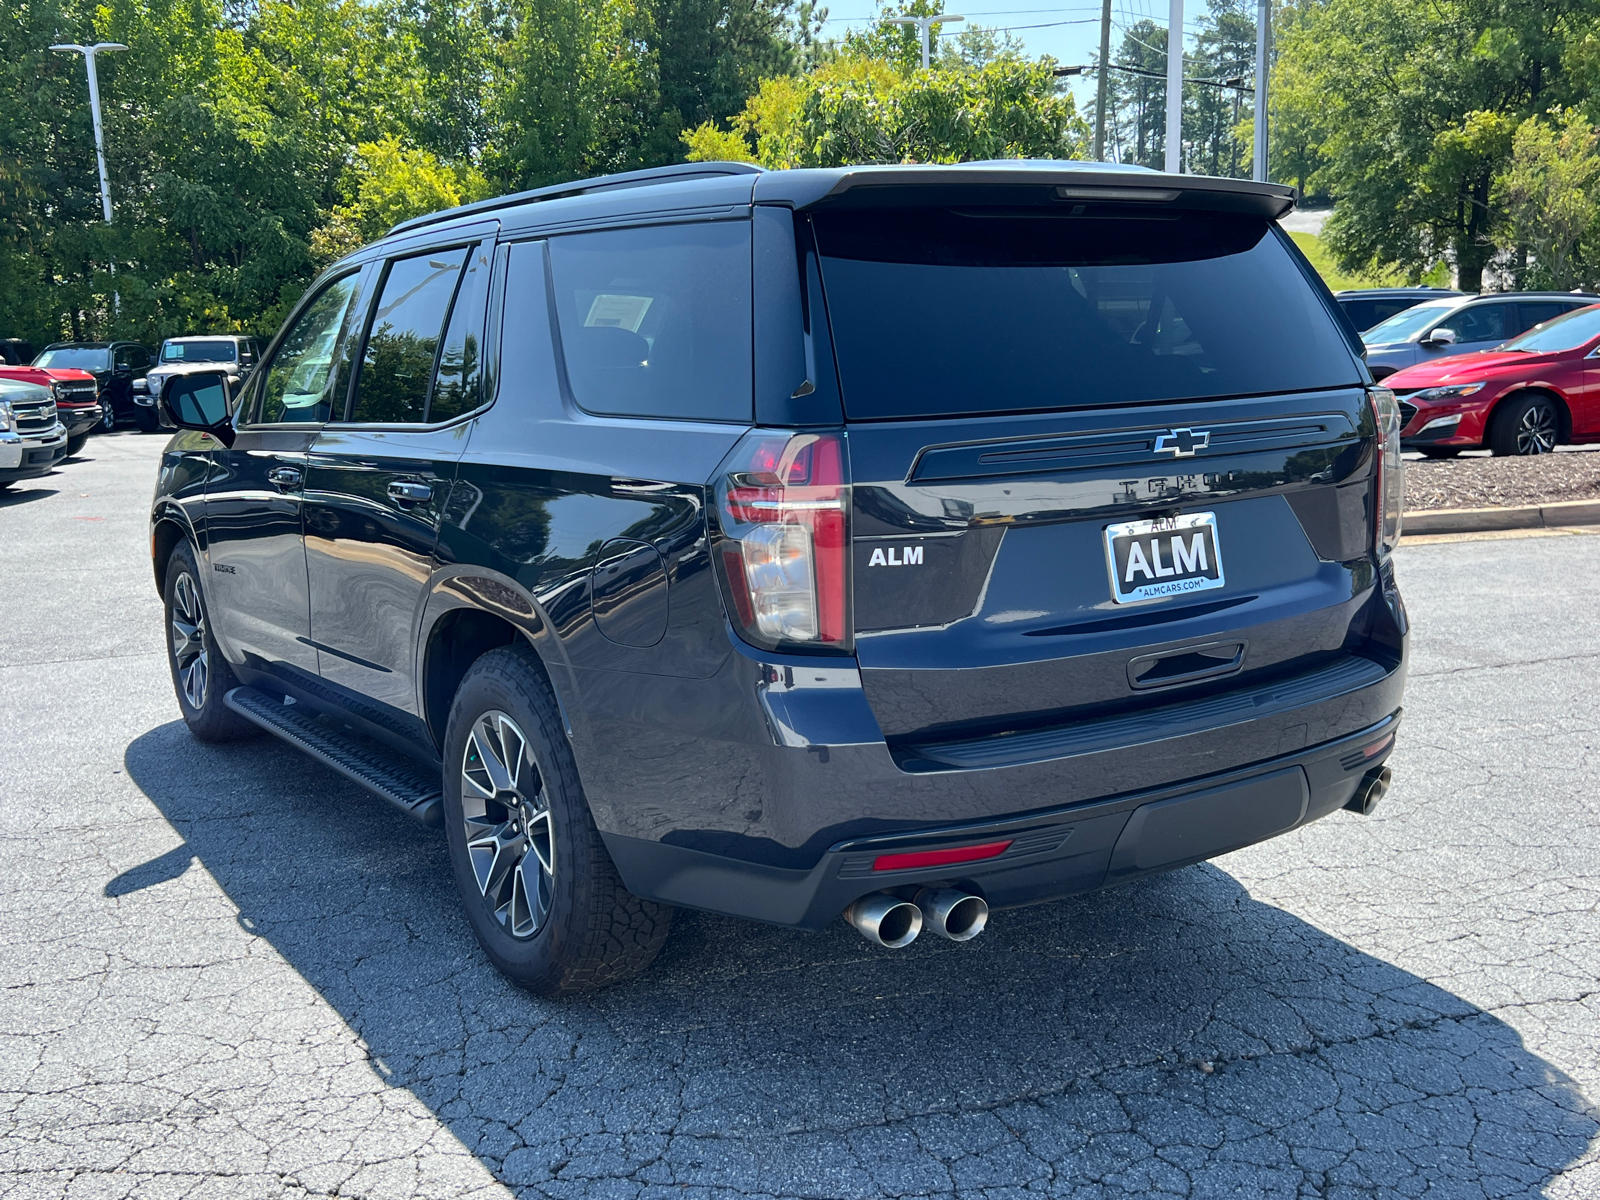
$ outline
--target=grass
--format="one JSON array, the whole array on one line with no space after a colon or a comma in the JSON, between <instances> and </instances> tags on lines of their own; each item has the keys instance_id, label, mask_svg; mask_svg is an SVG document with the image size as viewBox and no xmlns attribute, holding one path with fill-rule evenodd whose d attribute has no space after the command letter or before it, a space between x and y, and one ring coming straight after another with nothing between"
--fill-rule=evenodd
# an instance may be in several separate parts
<instances>
[{"instance_id":1,"label":"grass","mask_svg":"<svg viewBox=\"0 0 1600 1200\"><path fill-rule=\"evenodd\" d=\"M1339 270L1330 251L1319 235L1303 232L1292 232L1290 236L1322 277L1330 289L1336 292L1344 289L1401 286L1409 281L1394 273L1347 273ZM1449 272L1446 264L1440 263L1419 281L1437 286L1449 286Z\"/></svg>"}]
</instances>

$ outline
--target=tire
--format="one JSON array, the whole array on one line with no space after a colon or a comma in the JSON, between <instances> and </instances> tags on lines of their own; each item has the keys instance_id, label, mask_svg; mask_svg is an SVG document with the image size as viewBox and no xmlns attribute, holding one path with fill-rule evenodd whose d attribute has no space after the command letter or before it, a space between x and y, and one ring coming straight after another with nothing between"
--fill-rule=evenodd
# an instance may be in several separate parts
<instances>
[{"instance_id":1,"label":"tire","mask_svg":"<svg viewBox=\"0 0 1600 1200\"><path fill-rule=\"evenodd\" d=\"M1461 454L1461 448L1453 447L1419 447L1420 452L1428 459L1441 460L1453 459Z\"/></svg>"},{"instance_id":2,"label":"tire","mask_svg":"<svg viewBox=\"0 0 1600 1200\"><path fill-rule=\"evenodd\" d=\"M201 576L193 551L187 542L180 542L168 560L164 593L169 667L182 716L191 733L202 742L215 743L254 737L261 731L254 725L225 706L223 696L240 683L216 645L199 582Z\"/></svg>"},{"instance_id":3,"label":"tire","mask_svg":"<svg viewBox=\"0 0 1600 1200\"><path fill-rule=\"evenodd\" d=\"M69 438L67 442L67 457L72 457L77 455L83 448L89 437L89 433L85 432Z\"/></svg>"},{"instance_id":4,"label":"tire","mask_svg":"<svg viewBox=\"0 0 1600 1200\"><path fill-rule=\"evenodd\" d=\"M101 420L95 428L100 432L109 433L115 429L116 419L114 406L109 399L102 397L103 414Z\"/></svg>"},{"instance_id":5,"label":"tire","mask_svg":"<svg viewBox=\"0 0 1600 1200\"><path fill-rule=\"evenodd\" d=\"M463 905L478 941L495 966L514 983L542 997L568 995L621 982L639 974L653 962L668 933L671 908L635 897L625 889L595 827L556 705L532 650L521 646L490 651L471 666L452 703L446 734L443 804L449 855Z\"/></svg>"},{"instance_id":6,"label":"tire","mask_svg":"<svg viewBox=\"0 0 1600 1200\"><path fill-rule=\"evenodd\" d=\"M137 428L143 433L153 433L160 432L159 418L154 408L148 408L141 406L135 406L135 420Z\"/></svg>"},{"instance_id":7,"label":"tire","mask_svg":"<svg viewBox=\"0 0 1600 1200\"><path fill-rule=\"evenodd\" d=\"M1490 424L1488 444L1494 456L1534 455L1552 452L1559 440L1560 414L1555 402L1546 396L1530 394L1507 399L1495 413Z\"/></svg>"}]
</instances>

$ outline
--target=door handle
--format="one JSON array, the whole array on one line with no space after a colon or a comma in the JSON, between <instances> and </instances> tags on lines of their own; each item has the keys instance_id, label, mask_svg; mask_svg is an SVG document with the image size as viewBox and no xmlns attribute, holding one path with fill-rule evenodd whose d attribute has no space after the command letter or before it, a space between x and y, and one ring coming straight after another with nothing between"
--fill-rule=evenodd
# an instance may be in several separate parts
<instances>
[{"instance_id":1,"label":"door handle","mask_svg":"<svg viewBox=\"0 0 1600 1200\"><path fill-rule=\"evenodd\" d=\"M428 501L431 497L432 491L431 486L426 483L406 481L393 481L388 484L387 491L391 498L399 501L416 503Z\"/></svg>"},{"instance_id":2,"label":"door handle","mask_svg":"<svg viewBox=\"0 0 1600 1200\"><path fill-rule=\"evenodd\" d=\"M267 479L275 484L285 488L293 488L299 486L302 480L302 474L297 468L280 466L267 471Z\"/></svg>"}]
</instances>

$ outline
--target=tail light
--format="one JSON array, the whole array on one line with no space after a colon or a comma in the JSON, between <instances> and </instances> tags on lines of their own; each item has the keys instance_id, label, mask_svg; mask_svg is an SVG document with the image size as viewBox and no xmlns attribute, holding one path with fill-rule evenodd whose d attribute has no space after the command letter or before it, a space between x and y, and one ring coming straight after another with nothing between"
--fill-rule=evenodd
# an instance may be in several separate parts
<instances>
[{"instance_id":1,"label":"tail light","mask_svg":"<svg viewBox=\"0 0 1600 1200\"><path fill-rule=\"evenodd\" d=\"M850 650L851 640L849 569L849 495L843 438L834 434L755 431L743 438L720 472L716 488L720 535L715 548L729 609L743 639L762 648Z\"/></svg>"},{"instance_id":2,"label":"tail light","mask_svg":"<svg viewBox=\"0 0 1600 1200\"><path fill-rule=\"evenodd\" d=\"M1401 455L1400 433L1403 421L1396 397L1391 390L1382 387L1369 389L1377 431L1376 479L1374 513L1375 526L1374 539L1375 548L1380 558L1387 557L1398 543L1401 533L1404 490L1404 470Z\"/></svg>"}]
</instances>

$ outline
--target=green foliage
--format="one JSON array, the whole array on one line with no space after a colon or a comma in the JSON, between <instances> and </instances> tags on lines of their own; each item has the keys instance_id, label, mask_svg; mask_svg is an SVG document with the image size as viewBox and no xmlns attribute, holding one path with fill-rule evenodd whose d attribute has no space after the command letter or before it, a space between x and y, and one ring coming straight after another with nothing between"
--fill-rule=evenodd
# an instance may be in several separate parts
<instances>
[{"instance_id":1,"label":"green foliage","mask_svg":"<svg viewBox=\"0 0 1600 1200\"><path fill-rule=\"evenodd\" d=\"M1514 132L1525 119L1572 98L1595 15L1593 0L1321 0L1303 7L1282 35L1279 71L1288 76L1278 101L1287 122L1320 162L1313 174L1340 201L1326 234L1343 268L1385 268L1415 278L1442 259L1453 261L1461 288L1477 291L1494 252L1504 214L1490 202L1493 183L1510 159Z\"/></svg>"},{"instance_id":2,"label":"green foliage","mask_svg":"<svg viewBox=\"0 0 1600 1200\"><path fill-rule=\"evenodd\" d=\"M1505 214L1496 239L1502 248L1531 254L1531 264L1523 273L1522 286L1560 290L1595 286L1600 280L1600 135L1581 112L1570 109L1554 113L1552 122L1529 117L1515 131L1509 165L1495 181L1491 202Z\"/></svg>"},{"instance_id":3,"label":"green foliage","mask_svg":"<svg viewBox=\"0 0 1600 1200\"><path fill-rule=\"evenodd\" d=\"M426 150L408 150L393 134L380 141L356 146L346 185L350 200L333 208L326 224L310 233L311 256L321 263L328 263L379 237L400 221L488 196L488 181L472 167L453 168Z\"/></svg>"},{"instance_id":4,"label":"green foliage","mask_svg":"<svg viewBox=\"0 0 1600 1200\"><path fill-rule=\"evenodd\" d=\"M1057 91L1049 60L1030 63L1008 58L995 59L978 69L941 67L905 71L902 64L848 55L802 79L780 78L767 81L735 120L732 133L704 124L684 137L691 161L731 157L753 160L770 167L823 167L861 163L952 162L1021 157L1068 159L1085 156L1089 129L1076 110L1071 96Z\"/></svg>"}]
</instances>

